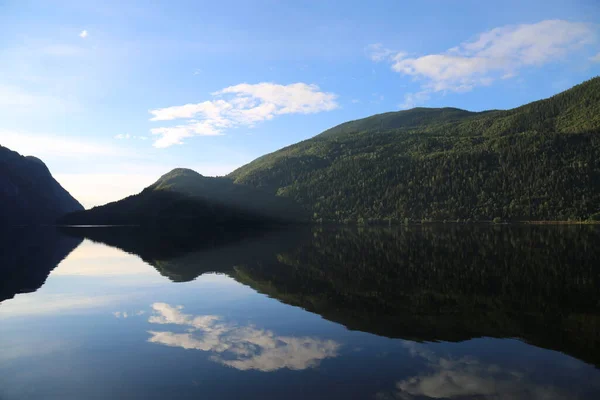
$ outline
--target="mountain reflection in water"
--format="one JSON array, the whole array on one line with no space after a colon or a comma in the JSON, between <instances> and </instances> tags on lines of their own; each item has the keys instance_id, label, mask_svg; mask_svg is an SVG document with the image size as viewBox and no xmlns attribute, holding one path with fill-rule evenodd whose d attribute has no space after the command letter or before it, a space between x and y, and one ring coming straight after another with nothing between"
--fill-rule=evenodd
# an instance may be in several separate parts
<instances>
[{"instance_id":1,"label":"mountain reflection in water","mask_svg":"<svg viewBox=\"0 0 600 400\"><path fill-rule=\"evenodd\" d=\"M70 229L69 233L99 241L137 255L174 282L190 281L208 272L222 273L258 291L287 304L298 306L353 329L388 337L417 341L462 341L480 337L515 338L539 347L557 350L598 366L600 362L600 268L599 230L594 227L498 226L426 226L400 229L353 229L319 228L283 231L245 236L211 236L210 240L183 232L143 232L134 228L120 229ZM335 355L335 345L304 343L306 349L319 348L324 352L309 362ZM150 340L174 346L174 337L158 332ZM243 341L233 345L234 353L244 346ZM186 337L189 343L193 338L191 334ZM172 312L182 312L175 307Z\"/></svg>"},{"instance_id":2,"label":"mountain reflection in water","mask_svg":"<svg viewBox=\"0 0 600 400\"><path fill-rule=\"evenodd\" d=\"M16 234L6 238L2 250L2 294L8 299L0 302L0 400L93 399L281 399L474 399L595 400L600 398L600 269L599 230L591 226L441 226L374 228L305 227L267 231L221 231L159 230L132 228L71 228Z\"/></svg>"}]
</instances>

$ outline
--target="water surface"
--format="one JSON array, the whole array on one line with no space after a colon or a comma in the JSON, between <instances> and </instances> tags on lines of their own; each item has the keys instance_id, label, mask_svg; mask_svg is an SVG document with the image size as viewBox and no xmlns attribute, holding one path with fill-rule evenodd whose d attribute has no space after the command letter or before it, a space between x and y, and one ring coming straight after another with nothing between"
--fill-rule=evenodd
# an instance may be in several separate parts
<instances>
[{"instance_id":1,"label":"water surface","mask_svg":"<svg viewBox=\"0 0 600 400\"><path fill-rule=\"evenodd\" d=\"M152 232L131 228L73 228L61 233L45 230L12 232L3 239L0 317L0 399L161 399L236 398L461 399L600 399L600 268L599 231L593 227L452 227L389 229L340 229L318 228L237 235L200 235L181 231Z\"/></svg>"}]
</instances>

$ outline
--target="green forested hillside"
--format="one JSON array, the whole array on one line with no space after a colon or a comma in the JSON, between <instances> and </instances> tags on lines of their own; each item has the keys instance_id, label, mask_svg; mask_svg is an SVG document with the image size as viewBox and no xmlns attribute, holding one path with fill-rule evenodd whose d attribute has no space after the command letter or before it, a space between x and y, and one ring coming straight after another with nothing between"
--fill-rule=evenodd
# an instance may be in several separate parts
<instances>
[{"instance_id":1,"label":"green forested hillside","mask_svg":"<svg viewBox=\"0 0 600 400\"><path fill-rule=\"evenodd\" d=\"M507 111L490 111L475 113L452 108L432 109L421 108L382 114L342 124L315 137L264 156L234 171L230 176L236 182L264 188L281 196L287 196L297 201L317 220L331 221L406 220L416 221L433 220L556 220L600 218L600 78L594 78L556 96Z\"/></svg>"}]
</instances>

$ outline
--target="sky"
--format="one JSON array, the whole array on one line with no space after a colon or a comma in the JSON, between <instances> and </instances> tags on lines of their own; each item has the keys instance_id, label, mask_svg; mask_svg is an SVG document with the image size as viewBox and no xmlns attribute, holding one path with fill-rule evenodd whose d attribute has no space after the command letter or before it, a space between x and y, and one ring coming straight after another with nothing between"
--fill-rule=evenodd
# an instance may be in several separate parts
<instances>
[{"instance_id":1,"label":"sky","mask_svg":"<svg viewBox=\"0 0 600 400\"><path fill-rule=\"evenodd\" d=\"M137 193L176 166L191 168L206 176L222 176L262 155L313 136L339 123L379 113L417 107L456 107L469 110L506 109L553 95L600 74L600 4L599 0L381 1L280 1L270 0L172 1L0 0L0 144L25 155L36 155L46 163L57 180L87 208Z\"/></svg>"}]
</instances>

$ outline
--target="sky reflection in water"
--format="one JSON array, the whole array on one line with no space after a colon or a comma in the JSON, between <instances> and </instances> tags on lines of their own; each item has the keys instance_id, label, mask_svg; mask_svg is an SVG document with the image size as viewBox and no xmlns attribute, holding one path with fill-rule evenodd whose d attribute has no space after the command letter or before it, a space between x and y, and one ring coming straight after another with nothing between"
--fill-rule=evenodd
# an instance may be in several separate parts
<instances>
[{"instance_id":1,"label":"sky reflection in water","mask_svg":"<svg viewBox=\"0 0 600 400\"><path fill-rule=\"evenodd\" d=\"M304 282L308 286L293 296L297 282L269 280L269 271L263 259L253 267L250 260L222 273L202 273L196 280L173 283L166 278L164 268L175 268L172 259L155 261L163 270L153 268L154 259L126 253L116 248L86 240L55 268L45 284L35 292L20 294L0 304L0 399L165 398L238 398L315 398L424 399L594 399L600 392L600 374L597 368L572 356L514 339L466 337L457 341L417 341L376 335L381 329L375 324L353 331L334 321L352 321L348 309L360 313L349 297L345 306L338 303L336 314L309 290L321 280ZM267 257L280 263L292 254L284 251ZM303 292L302 305L313 313L294 306ZM295 272L303 268L305 261L298 257ZM355 295L355 289L348 286L346 296ZM278 269L278 276L285 276L290 270ZM194 253L187 253L186 264L195 257Z\"/></svg>"}]
</instances>

